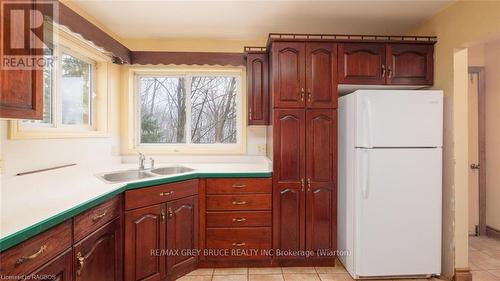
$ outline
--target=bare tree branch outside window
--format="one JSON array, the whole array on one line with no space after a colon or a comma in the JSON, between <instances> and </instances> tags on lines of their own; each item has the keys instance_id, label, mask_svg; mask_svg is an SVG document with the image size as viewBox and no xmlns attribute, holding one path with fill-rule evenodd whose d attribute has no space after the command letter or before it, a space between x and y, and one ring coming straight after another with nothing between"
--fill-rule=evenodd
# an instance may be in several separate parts
<instances>
[{"instance_id":1,"label":"bare tree branch outside window","mask_svg":"<svg viewBox=\"0 0 500 281\"><path fill-rule=\"evenodd\" d=\"M157 77L139 77L139 92L141 112L141 128L140 143L189 143L198 144L237 143L237 78L230 76L200 76L170 77L161 76ZM187 117L187 103L190 103L191 114ZM186 90L190 88L190 95L186 96ZM187 120L190 120L190 128L188 128ZM186 132L190 132L190 136L186 136Z\"/></svg>"}]
</instances>

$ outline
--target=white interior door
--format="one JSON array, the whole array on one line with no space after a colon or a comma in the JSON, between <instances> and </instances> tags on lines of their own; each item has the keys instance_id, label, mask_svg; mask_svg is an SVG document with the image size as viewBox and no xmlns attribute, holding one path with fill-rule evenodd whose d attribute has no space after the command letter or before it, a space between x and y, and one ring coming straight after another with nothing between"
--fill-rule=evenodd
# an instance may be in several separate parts
<instances>
[{"instance_id":1,"label":"white interior door","mask_svg":"<svg viewBox=\"0 0 500 281\"><path fill-rule=\"evenodd\" d=\"M443 106L442 91L411 91L365 90L356 92L356 147L363 147L367 148L374 147L442 147L442 131Z\"/></svg>"},{"instance_id":2,"label":"white interior door","mask_svg":"<svg viewBox=\"0 0 500 281\"><path fill-rule=\"evenodd\" d=\"M468 149L469 164L479 164L479 130L478 97L478 74L469 74L468 100L469 120L468 119L469 125L469 151ZM469 234L476 234L476 226L479 226L479 169L469 169L468 179L469 207L469 226L468 224Z\"/></svg>"},{"instance_id":3,"label":"white interior door","mask_svg":"<svg viewBox=\"0 0 500 281\"><path fill-rule=\"evenodd\" d=\"M441 256L441 208L442 189L441 168L442 151L439 147L432 149L357 149L356 156L357 163L356 206L356 272L358 276L385 276L435 274L440 274Z\"/></svg>"}]
</instances>

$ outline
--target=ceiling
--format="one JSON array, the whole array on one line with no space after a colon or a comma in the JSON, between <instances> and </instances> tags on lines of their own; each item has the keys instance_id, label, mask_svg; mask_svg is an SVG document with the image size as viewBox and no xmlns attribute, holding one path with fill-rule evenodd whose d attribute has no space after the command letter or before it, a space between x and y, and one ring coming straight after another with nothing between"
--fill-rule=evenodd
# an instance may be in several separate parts
<instances>
[{"instance_id":1,"label":"ceiling","mask_svg":"<svg viewBox=\"0 0 500 281\"><path fill-rule=\"evenodd\" d=\"M102 0L98 1L76 0L74 3L113 32L124 39L153 38L199 38L252 40L265 38L269 32L282 33L315 33L400 35L406 32L412 27L451 4L454 0L418 0L408 1L404 0L382 1L367 0L363 1L240 1L212 1L208 0L198 1L176 1Z\"/></svg>"}]
</instances>

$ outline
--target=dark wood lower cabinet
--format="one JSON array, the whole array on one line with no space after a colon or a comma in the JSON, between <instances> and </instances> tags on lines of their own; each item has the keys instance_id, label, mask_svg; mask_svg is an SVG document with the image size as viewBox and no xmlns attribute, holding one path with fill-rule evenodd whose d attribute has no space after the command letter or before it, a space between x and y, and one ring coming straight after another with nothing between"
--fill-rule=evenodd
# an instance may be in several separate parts
<instances>
[{"instance_id":1,"label":"dark wood lower cabinet","mask_svg":"<svg viewBox=\"0 0 500 281\"><path fill-rule=\"evenodd\" d=\"M198 250L198 196L194 195L160 204L128 211L125 214L125 281L133 281L146 280L150 281L163 280L174 280L196 268L198 261L198 253L193 250Z\"/></svg>"},{"instance_id":2,"label":"dark wood lower cabinet","mask_svg":"<svg viewBox=\"0 0 500 281\"><path fill-rule=\"evenodd\" d=\"M73 253L71 248L69 250L50 261L34 272L28 276L23 280L30 280L53 281L72 281L72 271Z\"/></svg>"},{"instance_id":3,"label":"dark wood lower cabinet","mask_svg":"<svg viewBox=\"0 0 500 281\"><path fill-rule=\"evenodd\" d=\"M198 196L191 196L186 198L176 200L167 203L167 213L166 248L171 252L166 258L166 270L169 280L175 280L176 278L188 273L197 267L198 257L196 250L198 249Z\"/></svg>"},{"instance_id":4,"label":"dark wood lower cabinet","mask_svg":"<svg viewBox=\"0 0 500 281\"><path fill-rule=\"evenodd\" d=\"M273 234L273 246L276 254L275 259L289 258L302 258L299 256L279 255L279 251L301 251L305 250L305 206L304 193L301 186L288 185L283 183L275 187L273 202L273 225L274 229Z\"/></svg>"},{"instance_id":5,"label":"dark wood lower cabinet","mask_svg":"<svg viewBox=\"0 0 500 281\"><path fill-rule=\"evenodd\" d=\"M165 248L165 229L164 222L166 213L163 204L159 204L148 207L133 210L125 213L125 256L124 260L125 267L124 269L125 281L134 281L143 280L154 281L163 279L166 275L165 268L165 255L152 255L151 250L160 250Z\"/></svg>"},{"instance_id":6,"label":"dark wood lower cabinet","mask_svg":"<svg viewBox=\"0 0 500 281\"><path fill-rule=\"evenodd\" d=\"M109 223L105 225L78 243L74 247L74 269L75 281L118 281L122 280L122 241L121 218L118 217Z\"/></svg>"}]
</instances>

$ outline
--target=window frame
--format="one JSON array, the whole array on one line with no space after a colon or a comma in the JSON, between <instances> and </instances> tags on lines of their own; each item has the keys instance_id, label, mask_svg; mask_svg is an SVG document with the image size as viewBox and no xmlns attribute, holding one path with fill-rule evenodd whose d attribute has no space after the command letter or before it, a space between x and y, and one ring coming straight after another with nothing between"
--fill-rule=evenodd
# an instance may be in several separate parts
<instances>
[{"instance_id":1,"label":"window frame","mask_svg":"<svg viewBox=\"0 0 500 281\"><path fill-rule=\"evenodd\" d=\"M155 154L244 154L246 151L246 124L244 116L246 116L246 98L245 88L244 71L242 67L211 66L186 66L150 67L144 68L131 66L129 69L129 120L133 125L129 126L127 136L128 144L123 147L123 154L132 154L138 151ZM236 77L236 126L237 130L236 143L214 143L210 144L202 143L191 143L191 102L189 93L186 96L186 117L186 123L185 132L187 137L185 143L141 143L140 137L141 135L140 87L139 78L144 77L182 77L205 76L225 76ZM186 92L191 93L191 84L187 82Z\"/></svg>"},{"instance_id":2,"label":"window frame","mask_svg":"<svg viewBox=\"0 0 500 281\"><path fill-rule=\"evenodd\" d=\"M108 66L111 62L111 58L90 42L84 40L77 35L68 30L63 27L54 26L57 30L57 43L53 50L54 55L57 57L53 66L52 99L52 118L51 123L24 123L20 120L11 120L9 123L9 139L40 139L63 138L109 137L107 121L108 116L107 109L108 97L107 80ZM69 124L62 124L62 95L60 89L60 75L62 78L62 63L61 59L63 53L74 57L82 61L91 65L91 83L89 125Z\"/></svg>"}]
</instances>

